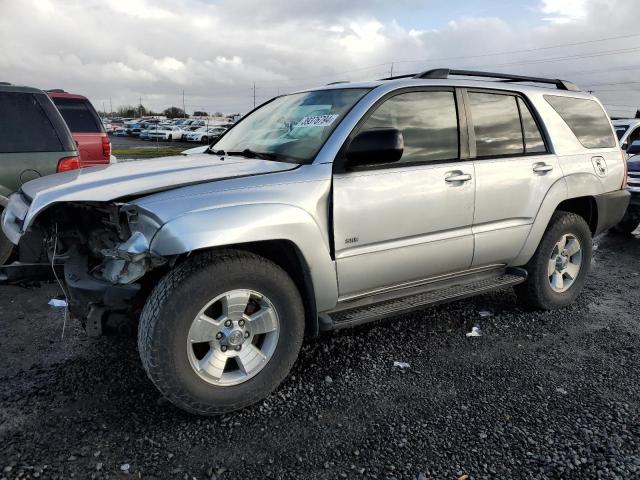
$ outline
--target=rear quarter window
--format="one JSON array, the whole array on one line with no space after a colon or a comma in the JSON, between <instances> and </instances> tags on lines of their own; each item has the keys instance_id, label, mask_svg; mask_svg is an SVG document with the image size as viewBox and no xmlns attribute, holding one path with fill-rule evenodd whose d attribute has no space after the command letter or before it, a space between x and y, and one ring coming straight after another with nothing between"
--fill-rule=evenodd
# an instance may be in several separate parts
<instances>
[{"instance_id":1,"label":"rear quarter window","mask_svg":"<svg viewBox=\"0 0 640 480\"><path fill-rule=\"evenodd\" d=\"M51 120L37 97L38 94L17 92L0 92L0 153L45 152L56 152L65 151L65 143L60 138ZM45 95L41 94L43 102L49 102ZM55 111L51 104L50 108Z\"/></svg>"},{"instance_id":2,"label":"rear quarter window","mask_svg":"<svg viewBox=\"0 0 640 480\"><path fill-rule=\"evenodd\" d=\"M597 102L588 99L549 95L544 95L545 99L566 123L584 147L590 149L615 147L617 144L613 134L610 122L604 111Z\"/></svg>"},{"instance_id":3,"label":"rear quarter window","mask_svg":"<svg viewBox=\"0 0 640 480\"><path fill-rule=\"evenodd\" d=\"M94 110L88 102L81 99L59 98L53 98L54 103L60 112L72 133L102 133L103 129L100 120Z\"/></svg>"}]
</instances>

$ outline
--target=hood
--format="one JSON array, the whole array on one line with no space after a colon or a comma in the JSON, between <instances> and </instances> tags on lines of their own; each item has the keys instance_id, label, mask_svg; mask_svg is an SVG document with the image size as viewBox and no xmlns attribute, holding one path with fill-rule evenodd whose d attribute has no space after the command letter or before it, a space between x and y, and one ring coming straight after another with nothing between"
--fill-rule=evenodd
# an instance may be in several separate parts
<instances>
[{"instance_id":1,"label":"hood","mask_svg":"<svg viewBox=\"0 0 640 480\"><path fill-rule=\"evenodd\" d=\"M240 157L222 157L210 154L175 156L113 164L102 167L92 167L38 178L23 185L21 190L31 201L28 217L33 218L43 208L54 202L85 201L112 201L122 197L139 196L188 185L245 176L252 176L295 169L298 165L286 163Z\"/></svg>"},{"instance_id":2,"label":"hood","mask_svg":"<svg viewBox=\"0 0 640 480\"><path fill-rule=\"evenodd\" d=\"M627 162L628 167L628 171L634 171L636 172L640 171L640 155L636 155L631 157L630 157Z\"/></svg>"}]
</instances>

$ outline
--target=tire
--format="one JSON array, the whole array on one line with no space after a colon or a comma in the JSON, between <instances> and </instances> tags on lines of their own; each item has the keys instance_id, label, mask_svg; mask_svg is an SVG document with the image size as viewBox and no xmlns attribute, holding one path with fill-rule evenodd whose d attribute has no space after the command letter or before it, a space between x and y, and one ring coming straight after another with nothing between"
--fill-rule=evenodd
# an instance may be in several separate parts
<instances>
[{"instance_id":1,"label":"tire","mask_svg":"<svg viewBox=\"0 0 640 480\"><path fill-rule=\"evenodd\" d=\"M14 246L4 234L0 228L0 265L4 265L8 261L12 254L14 249ZM3 209L0 208L0 216L1 216Z\"/></svg>"},{"instance_id":2,"label":"tire","mask_svg":"<svg viewBox=\"0 0 640 480\"><path fill-rule=\"evenodd\" d=\"M203 144L207 144L208 142L208 138L207 136L203 136L201 140L201 141Z\"/></svg>"},{"instance_id":3,"label":"tire","mask_svg":"<svg viewBox=\"0 0 640 480\"><path fill-rule=\"evenodd\" d=\"M231 250L205 252L191 257L168 273L153 290L142 311L138 333L138 346L143 366L152 382L167 399L180 408L195 414L214 415L239 409L260 401L276 388L288 374L297 357L304 334L304 309L297 287L284 270L262 257L246 252ZM218 385L204 369L199 373L193 363L202 361L196 357L196 345L208 349L216 355L239 355L254 351L253 343L242 344L240 353L228 349L226 354L219 353L222 348L207 329L207 343L192 343L192 331L198 322L195 318L217 306L217 302L207 307L209 302L232 291L259 292L276 312L277 338L269 337L272 352L269 358L258 363L258 372L236 384ZM219 380L244 375L248 368L240 368L241 363L237 358L225 365L238 368L228 373L226 367ZM267 333L260 348L266 351L267 336L273 333ZM242 314L250 326L245 308ZM205 362L207 367L217 364ZM230 319L233 310L227 310ZM254 363L256 357L249 359Z\"/></svg>"},{"instance_id":4,"label":"tire","mask_svg":"<svg viewBox=\"0 0 640 480\"><path fill-rule=\"evenodd\" d=\"M638 227L640 223L637 216L631 214L628 210L623 219L612 229L616 232L624 234L630 234L635 231Z\"/></svg>"},{"instance_id":5,"label":"tire","mask_svg":"<svg viewBox=\"0 0 640 480\"><path fill-rule=\"evenodd\" d=\"M534 255L525 267L528 273L527 281L514 287L518 300L526 306L544 310L551 310L564 307L574 302L581 292L583 288L591 266L592 250L592 236L589 227L583 218L573 213L561 211L557 211L553 215L538 247ZM565 256L556 255L558 243L563 237L566 241ZM557 270L551 271L554 260L559 269L567 262L568 268L563 275ZM580 249L579 258L577 254L569 255L576 249L573 240L577 240ZM575 278L570 280L569 270ZM578 265L577 273L573 272Z\"/></svg>"}]
</instances>

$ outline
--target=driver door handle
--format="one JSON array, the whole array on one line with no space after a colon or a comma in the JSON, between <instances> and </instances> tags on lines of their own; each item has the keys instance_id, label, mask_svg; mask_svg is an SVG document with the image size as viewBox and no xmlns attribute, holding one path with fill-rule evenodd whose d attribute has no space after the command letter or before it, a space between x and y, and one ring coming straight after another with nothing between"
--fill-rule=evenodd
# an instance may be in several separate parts
<instances>
[{"instance_id":1,"label":"driver door handle","mask_svg":"<svg viewBox=\"0 0 640 480\"><path fill-rule=\"evenodd\" d=\"M538 163L533 165L533 172L538 173L544 173L552 171L554 167L550 165L543 163Z\"/></svg>"}]
</instances>

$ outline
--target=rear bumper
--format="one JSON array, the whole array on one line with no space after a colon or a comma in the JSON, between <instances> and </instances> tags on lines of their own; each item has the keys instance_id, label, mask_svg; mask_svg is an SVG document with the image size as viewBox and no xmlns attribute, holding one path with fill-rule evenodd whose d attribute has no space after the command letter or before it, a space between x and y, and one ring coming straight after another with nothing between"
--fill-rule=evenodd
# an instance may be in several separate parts
<instances>
[{"instance_id":1,"label":"rear bumper","mask_svg":"<svg viewBox=\"0 0 640 480\"><path fill-rule=\"evenodd\" d=\"M598 219L595 236L610 228L618 224L624 216L630 201L630 193L625 190L620 190L596 196L595 196L598 212Z\"/></svg>"}]
</instances>

